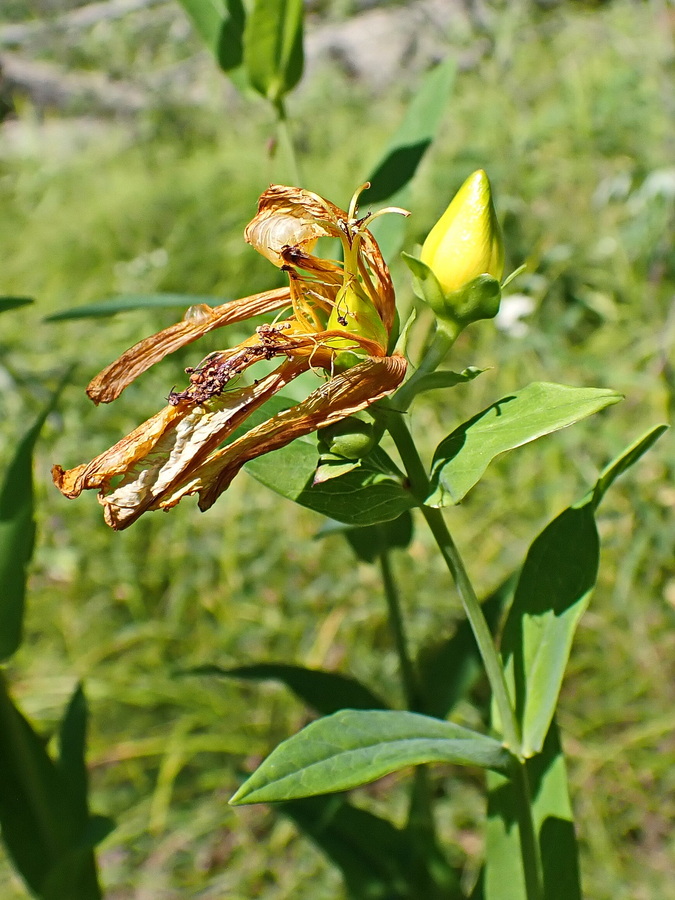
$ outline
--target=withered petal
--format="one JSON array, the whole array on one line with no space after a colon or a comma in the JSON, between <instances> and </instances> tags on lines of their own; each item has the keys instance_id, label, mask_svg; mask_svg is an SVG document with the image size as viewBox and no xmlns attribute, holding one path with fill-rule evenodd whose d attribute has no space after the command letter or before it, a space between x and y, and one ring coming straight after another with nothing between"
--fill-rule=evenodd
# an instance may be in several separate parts
<instances>
[{"instance_id":1,"label":"withered petal","mask_svg":"<svg viewBox=\"0 0 675 900\"><path fill-rule=\"evenodd\" d=\"M307 360L286 360L274 372L250 386L226 392L206 405L169 407L157 415L166 414L171 422L164 430L155 429L153 439L141 444L139 434L159 417L157 416L88 465L64 473L59 468L54 474L57 486L69 487L74 480L78 491L88 487L100 487L99 502L103 505L106 522L117 530L128 527L145 511L161 507L164 496L174 492L177 485L195 474L214 450L259 406L308 368ZM122 482L109 491L111 478L123 473Z\"/></svg>"},{"instance_id":2,"label":"withered petal","mask_svg":"<svg viewBox=\"0 0 675 900\"><path fill-rule=\"evenodd\" d=\"M184 495L198 492L200 496L199 507L203 510L208 509L229 485L242 466L250 460L285 446L295 439L345 418L365 408L393 391L403 381L407 364L403 357L397 355L383 358L369 358L325 382L301 403L275 416L251 430L237 440L212 454L191 480L178 485L174 495L167 495L160 505L163 509L173 507Z\"/></svg>"},{"instance_id":3,"label":"withered petal","mask_svg":"<svg viewBox=\"0 0 675 900\"><path fill-rule=\"evenodd\" d=\"M116 399L128 385L149 368L169 354L201 337L212 330L281 308L288 304L290 299L290 289L286 287L260 293L211 308L205 308L204 314L193 318L189 317L161 331L142 340L129 349L92 379L87 388L87 393L94 403L107 403Z\"/></svg>"}]
</instances>

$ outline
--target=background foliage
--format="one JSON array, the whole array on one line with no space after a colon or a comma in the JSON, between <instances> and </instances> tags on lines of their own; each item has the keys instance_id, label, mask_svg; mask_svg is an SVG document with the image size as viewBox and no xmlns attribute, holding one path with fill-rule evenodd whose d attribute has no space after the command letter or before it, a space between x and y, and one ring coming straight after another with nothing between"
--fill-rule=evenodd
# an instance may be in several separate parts
<instances>
[{"instance_id":1,"label":"background foliage","mask_svg":"<svg viewBox=\"0 0 675 900\"><path fill-rule=\"evenodd\" d=\"M306 720L306 709L279 687L202 677L176 678L175 668L211 663L226 667L267 659L333 668L393 693L395 664L376 572L356 559L339 534L315 541L321 517L281 500L244 475L204 517L186 502L169 516L152 515L119 536L105 529L93 497L69 505L52 488L47 471L53 462L71 465L96 454L157 408L194 356L189 350L157 366L110 408L93 408L81 389L90 376L138 338L174 320L175 311L145 311L97 320L45 322L53 312L122 292L172 291L232 297L273 286L274 273L241 239L258 195L270 181L290 179L282 154L270 155L273 119L264 103L236 96L216 72L178 6L162 3L84 28L59 28L59 7L49 33L8 43L6 29L35 12L19 0L3 7L0 62L16 86L17 56L82 77L104 71L128 106L72 93L58 109L12 87L12 112L0 127L0 294L34 296L39 302L4 315L0 323L0 464L5 468L16 444L72 362L78 367L37 448L38 530L24 645L8 668L14 694L30 719L53 731L78 679L85 682L90 708L92 806L118 822L101 847L102 878L109 898L335 898L343 890L335 874L289 822L260 807L231 809L226 804L245 771ZM673 62L672 7L664 2L607 4L494 4L487 31L465 17L443 36L443 48L461 60L461 72L438 139L412 188L409 242L422 237L466 174L481 165L492 177L512 268L527 260L528 271L513 287L531 302L522 329L483 325L461 336L451 366L493 366L491 371L452 392L452 410L428 400L415 409L417 432L434 439L498 396L535 379L611 387L628 395L626 401L591 420L497 462L465 502L451 513L454 531L478 586L486 594L511 570L541 526L569 503L623 445L672 413L675 395L672 233L675 181L669 68ZM582 846L582 875L589 898L673 898L674 745L673 438L667 435L605 501L598 518L603 540L600 583L578 633L559 711ZM406 79L383 85L346 59L308 53L310 73L288 108L303 154L305 185L342 205L379 157L401 118L426 61L416 58ZM397 569L416 642L450 633L452 591L421 530L412 547L416 569ZM458 781L442 811L441 829L465 850L469 870L478 868L484 811L477 782ZM366 12L346 3L314 6L307 38L354 24L367 35L374 13L416 13L417 4L383 4ZM403 807L394 776L354 797L365 808ZM25 896L14 874L0 867L0 893L9 900ZM411 302L407 277L394 267L403 304ZM459 710L471 727L477 713L468 703ZM222 340L210 335L200 345L204 355Z\"/></svg>"}]
</instances>

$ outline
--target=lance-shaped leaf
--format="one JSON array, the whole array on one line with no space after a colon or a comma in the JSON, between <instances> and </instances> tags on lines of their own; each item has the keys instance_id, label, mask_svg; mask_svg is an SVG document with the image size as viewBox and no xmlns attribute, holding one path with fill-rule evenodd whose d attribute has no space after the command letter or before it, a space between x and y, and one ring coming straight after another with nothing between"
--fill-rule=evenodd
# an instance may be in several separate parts
<instances>
[{"instance_id":1,"label":"lance-shaped leaf","mask_svg":"<svg viewBox=\"0 0 675 900\"><path fill-rule=\"evenodd\" d=\"M244 35L244 61L251 86L274 104L279 104L283 98L299 81L302 75L304 61L303 50L303 0L256 0L247 20Z\"/></svg>"},{"instance_id":2,"label":"lance-shaped leaf","mask_svg":"<svg viewBox=\"0 0 675 900\"><path fill-rule=\"evenodd\" d=\"M32 555L35 535L33 488L33 453L36 441L47 417L54 408L65 379L47 406L19 443L0 488L0 659L5 659L15 652L21 641L26 588L27 567Z\"/></svg>"},{"instance_id":3,"label":"lance-shaped leaf","mask_svg":"<svg viewBox=\"0 0 675 900\"><path fill-rule=\"evenodd\" d=\"M367 203L378 203L388 200L392 205L405 207L408 201L408 187L414 176L421 161L437 134L454 85L456 66L454 59L449 58L425 75L419 88L408 108L401 124L392 137L383 155L367 179L372 187L363 195ZM381 217L372 228L386 258L391 259L403 244L405 233L405 220L397 216Z\"/></svg>"},{"instance_id":4,"label":"lance-shaped leaf","mask_svg":"<svg viewBox=\"0 0 675 900\"><path fill-rule=\"evenodd\" d=\"M533 824L541 858L544 889L543 896L548 900L581 900L578 853L568 789L565 761L560 744L557 726L553 721L541 753L526 763L531 795ZM519 816L525 809L525 801L517 792L515 782L495 773L488 773L488 816L486 856L482 900L529 900L523 872L520 839Z\"/></svg>"},{"instance_id":5,"label":"lance-shaped leaf","mask_svg":"<svg viewBox=\"0 0 675 900\"><path fill-rule=\"evenodd\" d=\"M259 481L283 496L324 515L350 525L367 526L396 519L415 505L413 497L400 483L364 461L361 466L339 477L317 485L312 485L317 459L316 447L305 441L296 441L288 447L257 459L247 464L246 469Z\"/></svg>"},{"instance_id":6,"label":"lance-shaped leaf","mask_svg":"<svg viewBox=\"0 0 675 900\"><path fill-rule=\"evenodd\" d=\"M203 40L214 55L223 72L229 72L241 65L243 58L243 38L245 23L245 12L242 0L179 0Z\"/></svg>"},{"instance_id":7,"label":"lance-shaped leaf","mask_svg":"<svg viewBox=\"0 0 675 900\"><path fill-rule=\"evenodd\" d=\"M510 754L494 739L454 724L409 712L374 710L344 710L314 722L276 748L257 770L240 788L231 800L232 804L281 801L345 790L371 782L403 767L433 762L445 762L478 766L504 770L509 764Z\"/></svg>"},{"instance_id":8,"label":"lance-shaped leaf","mask_svg":"<svg viewBox=\"0 0 675 900\"><path fill-rule=\"evenodd\" d=\"M385 152L368 179L370 187L364 195L366 202L377 203L387 200L404 187L412 180L425 153L433 141L446 109L456 74L456 62L449 56L445 61L432 69L427 73L408 108L401 124L394 134Z\"/></svg>"},{"instance_id":9,"label":"lance-shaped leaf","mask_svg":"<svg viewBox=\"0 0 675 900\"><path fill-rule=\"evenodd\" d=\"M408 547L412 539L413 533L413 519L410 511L406 510L403 514L393 520L376 525L357 528L348 528L344 533L350 545L360 560L371 563L375 561L382 553L395 548L404 549Z\"/></svg>"},{"instance_id":10,"label":"lance-shaped leaf","mask_svg":"<svg viewBox=\"0 0 675 900\"><path fill-rule=\"evenodd\" d=\"M78 690L66 716L62 732L62 757L57 765L47 754L44 742L14 705L7 692L4 679L0 673L0 822L3 839L14 863L33 893L42 900L96 900L101 897L92 847L107 831L102 820L88 815L86 800L86 781L83 774L83 698Z\"/></svg>"},{"instance_id":11,"label":"lance-shaped leaf","mask_svg":"<svg viewBox=\"0 0 675 900\"><path fill-rule=\"evenodd\" d=\"M576 627L589 602L596 579L599 561L599 541L595 519L595 511L605 492L616 478L645 453L667 427L659 425L638 440L607 466L593 488L583 500L565 510L542 531L531 546L524 564L505 626L501 647L507 679L512 691L523 736L523 752L527 757L540 751L554 714Z\"/></svg>"},{"instance_id":12,"label":"lance-shaped leaf","mask_svg":"<svg viewBox=\"0 0 675 900\"><path fill-rule=\"evenodd\" d=\"M431 506L444 506L458 503L480 479L490 463L496 456L570 425L622 399L622 395L609 389L581 388L549 383L532 383L525 388L499 400L454 430L436 449L432 465L432 489L428 502Z\"/></svg>"},{"instance_id":13,"label":"lance-shaped leaf","mask_svg":"<svg viewBox=\"0 0 675 900\"><path fill-rule=\"evenodd\" d=\"M195 667L181 674L202 675L209 675L258 681L278 681L284 684L304 702L322 715L327 715L344 708L374 709L387 709L387 704L356 679L336 673L287 664L273 663L262 663L245 666L226 668L211 664Z\"/></svg>"}]
</instances>

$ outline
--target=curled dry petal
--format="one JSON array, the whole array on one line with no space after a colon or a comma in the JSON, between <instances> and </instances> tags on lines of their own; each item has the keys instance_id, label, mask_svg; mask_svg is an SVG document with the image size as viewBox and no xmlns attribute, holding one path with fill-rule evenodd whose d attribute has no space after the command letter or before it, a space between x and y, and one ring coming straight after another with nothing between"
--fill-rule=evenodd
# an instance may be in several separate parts
<instances>
[{"instance_id":1,"label":"curled dry petal","mask_svg":"<svg viewBox=\"0 0 675 900\"><path fill-rule=\"evenodd\" d=\"M401 355L376 359L369 358L326 382L313 392L301 403L275 416L216 453L207 463L200 474L199 483L192 484L189 491L178 492L177 500L185 493L198 491L200 495L199 507L203 510L208 509L229 485L234 477L246 462L259 456L285 446L296 438L309 434L364 409L393 391L403 380L406 370L406 361Z\"/></svg>"},{"instance_id":2,"label":"curled dry petal","mask_svg":"<svg viewBox=\"0 0 675 900\"><path fill-rule=\"evenodd\" d=\"M116 399L128 385L149 368L169 354L201 337L212 330L288 306L291 291L285 287L253 295L212 308L204 306L199 308L203 314L199 316L188 315L181 321L137 343L92 379L87 388L87 394L96 403L107 403Z\"/></svg>"},{"instance_id":3,"label":"curled dry petal","mask_svg":"<svg viewBox=\"0 0 675 900\"><path fill-rule=\"evenodd\" d=\"M213 308L200 306L189 309L183 321L139 342L93 379L86 391L95 403L113 401L136 377L165 356L216 328L289 306L293 311L285 320L259 326L251 336L237 346L211 353L197 366L188 368L189 387L169 394L169 405L92 461L67 471L56 465L51 472L58 488L68 497L76 497L85 489L97 489L107 523L116 529L126 528L147 510L172 508L185 495L199 493L201 509L208 509L247 461L279 448L300 437L362 410L395 389L402 382L407 364L402 357L385 355L395 316L393 284L376 242L366 227L370 217L357 218L355 193L348 213L313 193L274 184L260 199L258 213L246 229L246 240L288 273L291 286L254 295ZM328 379L303 401L233 440L233 435L249 415L300 374L309 370L324 370ZM275 371L245 387L232 389L231 381L260 360L283 359ZM326 235L341 239L344 248L344 262L324 260L311 254L317 239Z\"/></svg>"},{"instance_id":4,"label":"curled dry petal","mask_svg":"<svg viewBox=\"0 0 675 900\"><path fill-rule=\"evenodd\" d=\"M395 389L404 377L406 364L402 357L395 356L377 359L370 358L325 382L301 403L271 418L221 449L213 450L233 432L250 413L297 375L302 365L298 362L287 362L257 385L227 394L227 404L213 412L196 406L156 440L151 447L145 447L143 455L134 457L121 484L108 493L109 478L102 472L99 463L94 473L89 466L85 484L80 477L79 488L102 486L99 498L105 509L105 520L114 528L120 530L131 524L146 510L172 508L186 495L199 493L201 510L207 510L229 485L236 474L247 461L284 446L296 439L363 409Z\"/></svg>"},{"instance_id":5,"label":"curled dry petal","mask_svg":"<svg viewBox=\"0 0 675 900\"><path fill-rule=\"evenodd\" d=\"M100 488L99 499L105 509L106 523L119 530L128 526L147 510L160 507L163 496L174 492L176 485L195 474L206 459L251 413L308 367L306 360L285 361L276 371L251 386L228 392L204 405L168 406L110 449L89 463L66 472L56 465L51 471L56 485L67 496L73 498L86 489ZM112 478L122 474L124 479L110 491Z\"/></svg>"}]
</instances>

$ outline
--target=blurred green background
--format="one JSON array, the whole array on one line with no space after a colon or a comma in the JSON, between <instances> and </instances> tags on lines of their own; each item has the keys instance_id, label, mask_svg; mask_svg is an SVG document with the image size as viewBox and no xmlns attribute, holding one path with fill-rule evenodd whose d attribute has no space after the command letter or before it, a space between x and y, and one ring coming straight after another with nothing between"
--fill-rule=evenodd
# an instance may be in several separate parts
<instances>
[{"instance_id":1,"label":"blurred green background","mask_svg":"<svg viewBox=\"0 0 675 900\"><path fill-rule=\"evenodd\" d=\"M78 367L37 448L38 535L23 647L8 667L15 698L44 732L53 727L77 679L83 679L91 708L92 807L119 823L99 849L102 877L109 900L199 898L327 900L344 896L339 877L289 822L260 807L231 810L226 803L246 770L307 720L307 711L281 688L175 676L175 669L209 662L225 666L267 660L322 666L353 674L400 701L395 659L377 572L357 561L340 535L315 540L323 520L265 490L244 473L207 515L188 499L169 515L151 514L120 535L106 528L93 495L68 503L52 486L48 468L87 461L156 410L189 365L239 334L219 332L156 366L110 407L94 408L82 391L90 377L135 341L177 319L179 311L138 311L101 319L45 322L56 311L121 293L170 291L232 298L280 284L280 275L242 240L261 190L291 176L281 151L274 152L274 119L262 100L239 95L217 70L177 3L149 1L91 23L64 1L5 0L0 17L0 293L33 296L38 302L0 319L0 465L70 363ZM478 588L485 594L517 566L540 527L585 491L605 462L653 424L669 420L675 403L674 106L672 87L675 10L667 1L592 3L344 3L308 6L306 76L288 105L307 186L343 206L384 150L425 70L435 59L455 55L460 70L441 130L413 185L407 245L421 240L465 177L479 166L491 175L511 269L525 261L529 269L511 287L507 310L528 310L520 322L481 323L459 339L449 365L492 367L473 383L417 403L411 421L427 452L455 425L508 391L538 379L624 391L625 401L590 420L496 461L475 491L447 517ZM675 495L673 438L668 434L610 494L601 509L602 561L599 586L578 634L558 713L569 762L586 894L592 900L675 899L675 697ZM461 616L460 604L421 526L409 554L394 558L415 647L450 633ZM440 829L461 851L469 881L480 865L483 794L480 774L436 772L452 786L440 809ZM401 774L355 793L357 803L401 819L404 813ZM26 896L8 864L0 860L0 895L10 900ZM413 302L406 274L391 260L403 308Z\"/></svg>"}]
</instances>

